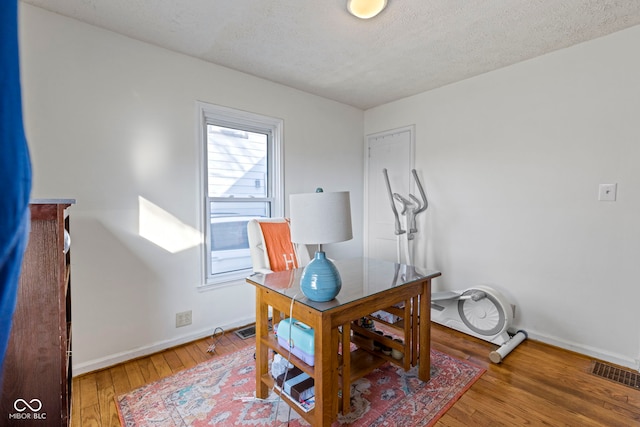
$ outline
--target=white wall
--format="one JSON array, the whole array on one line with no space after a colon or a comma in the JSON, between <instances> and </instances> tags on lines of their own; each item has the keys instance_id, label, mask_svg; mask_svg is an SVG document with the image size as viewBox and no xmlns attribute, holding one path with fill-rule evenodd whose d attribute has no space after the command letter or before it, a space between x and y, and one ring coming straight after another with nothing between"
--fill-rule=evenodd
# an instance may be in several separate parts
<instances>
[{"instance_id":1,"label":"white wall","mask_svg":"<svg viewBox=\"0 0 640 427\"><path fill-rule=\"evenodd\" d=\"M416 167L426 187L430 203L427 215L423 216L416 260L444 273L437 283L440 289L462 289L485 283L503 292L517 307L517 328L525 329L534 338L638 369L640 356L640 285L640 166L640 56L636 55L640 34L640 26L455 84L365 111L365 134L416 124ZM618 201L598 202L597 195L599 183L618 183Z\"/></svg>"},{"instance_id":2,"label":"white wall","mask_svg":"<svg viewBox=\"0 0 640 427\"><path fill-rule=\"evenodd\" d=\"M172 215L177 221L197 230L201 221L198 168L199 158L196 130L196 101L203 101L284 119L285 193L310 192L320 185L327 191L351 190L354 240L326 247L330 256L362 255L362 198L363 176L362 141L363 111L140 42L20 3L21 53L25 123L34 169L33 198L76 198L78 203L71 209L72 245L73 357L75 375L213 333L215 327L229 328L250 323L255 316L253 287L244 283L203 292L196 288L201 283L200 246L172 254L138 236L139 196L144 198ZM175 329L175 313L192 309L193 325Z\"/></svg>"}]
</instances>

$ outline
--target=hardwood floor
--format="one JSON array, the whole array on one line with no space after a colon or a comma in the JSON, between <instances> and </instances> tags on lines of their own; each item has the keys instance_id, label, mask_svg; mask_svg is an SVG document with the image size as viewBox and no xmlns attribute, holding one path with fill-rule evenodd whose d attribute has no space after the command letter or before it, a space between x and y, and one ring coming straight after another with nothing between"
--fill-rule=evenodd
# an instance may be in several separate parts
<instances>
[{"instance_id":1,"label":"hardwood floor","mask_svg":"<svg viewBox=\"0 0 640 427\"><path fill-rule=\"evenodd\" d=\"M640 391L591 374L593 359L530 340L525 341L500 364L490 363L488 355L497 346L434 324L432 328L432 348L485 368L487 371L438 422L436 426L518 426L522 425L579 426L627 426L640 425ZM242 340L228 330L223 337L208 338L99 371L80 376L73 379L72 426L79 427L102 426L120 426L114 397L214 357L229 353L255 343L253 338ZM207 347L216 341L216 354L207 353Z\"/></svg>"}]
</instances>

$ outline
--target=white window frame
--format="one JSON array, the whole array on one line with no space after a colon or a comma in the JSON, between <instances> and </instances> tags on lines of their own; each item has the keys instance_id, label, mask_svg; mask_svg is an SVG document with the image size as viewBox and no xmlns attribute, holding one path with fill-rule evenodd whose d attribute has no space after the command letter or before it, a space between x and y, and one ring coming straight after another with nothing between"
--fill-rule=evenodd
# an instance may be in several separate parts
<instances>
[{"instance_id":1,"label":"white window frame","mask_svg":"<svg viewBox=\"0 0 640 427\"><path fill-rule=\"evenodd\" d=\"M202 205L199 210L202 216L201 223L201 230L204 237L201 253L202 257L201 262L203 277L202 287L229 285L233 284L244 283L244 279L251 273L251 269L236 272L212 274L211 267L210 200L215 202L216 198L208 198L207 125L211 124L254 132L265 133L269 135L268 148L268 181L267 185L268 191L266 199L257 199L268 201L271 207L270 212L271 217L282 217L284 213L283 145L283 120L258 114L202 102L197 102L200 167L200 182L199 199Z\"/></svg>"}]
</instances>

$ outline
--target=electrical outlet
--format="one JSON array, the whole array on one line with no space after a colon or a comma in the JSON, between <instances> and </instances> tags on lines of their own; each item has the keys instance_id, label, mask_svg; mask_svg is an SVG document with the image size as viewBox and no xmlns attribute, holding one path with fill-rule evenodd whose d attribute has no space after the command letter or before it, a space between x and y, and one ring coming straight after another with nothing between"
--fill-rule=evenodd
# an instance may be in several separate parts
<instances>
[{"instance_id":1,"label":"electrical outlet","mask_svg":"<svg viewBox=\"0 0 640 427\"><path fill-rule=\"evenodd\" d=\"M182 312L176 314L176 327L181 327L186 326L192 324L192 312L193 311L190 310Z\"/></svg>"}]
</instances>

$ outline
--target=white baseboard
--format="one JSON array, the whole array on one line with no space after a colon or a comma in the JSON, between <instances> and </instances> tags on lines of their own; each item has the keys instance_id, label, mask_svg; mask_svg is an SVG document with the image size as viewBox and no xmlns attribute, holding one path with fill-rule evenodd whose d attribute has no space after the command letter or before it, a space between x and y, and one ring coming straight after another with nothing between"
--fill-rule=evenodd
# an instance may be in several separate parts
<instances>
[{"instance_id":1,"label":"white baseboard","mask_svg":"<svg viewBox=\"0 0 640 427\"><path fill-rule=\"evenodd\" d=\"M640 360L636 360L625 357L621 355L606 352L601 349L594 348L563 340L543 334L540 334L526 330L529 339L537 341L590 357L617 365L633 369L640 372Z\"/></svg>"},{"instance_id":2,"label":"white baseboard","mask_svg":"<svg viewBox=\"0 0 640 427\"><path fill-rule=\"evenodd\" d=\"M173 339L154 343L153 344L137 348L129 351L117 353L100 358L77 364L73 364L72 368L73 376L78 376L90 372L102 369L137 358L147 356L167 349L194 341L213 335L214 327L192 332ZM229 324L218 326L225 330L233 329L250 324L255 322L255 316L238 320Z\"/></svg>"}]
</instances>

